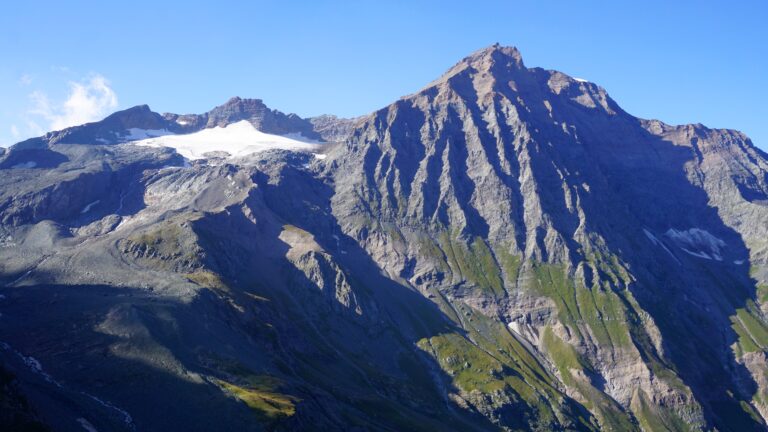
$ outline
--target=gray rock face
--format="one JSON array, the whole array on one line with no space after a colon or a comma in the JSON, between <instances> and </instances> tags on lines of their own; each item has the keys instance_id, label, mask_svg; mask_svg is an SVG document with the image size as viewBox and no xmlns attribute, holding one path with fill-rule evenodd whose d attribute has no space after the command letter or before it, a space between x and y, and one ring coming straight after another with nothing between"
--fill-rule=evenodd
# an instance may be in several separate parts
<instances>
[{"instance_id":1,"label":"gray rock face","mask_svg":"<svg viewBox=\"0 0 768 432\"><path fill-rule=\"evenodd\" d=\"M17 381L2 388L22 421L66 430L184 430L765 430L768 413L768 305L768 158L740 132L638 119L623 111L601 87L557 72L525 67L518 50L496 45L470 55L422 90L366 117L350 120L326 116L305 120L268 109L258 100L234 99L204 115L157 115L144 108L18 145L0 159L0 366ZM299 133L334 143L323 161L308 154L274 150L236 159L208 159L189 164L171 150L93 142L125 128L197 130L247 119L266 133Z\"/></svg>"},{"instance_id":2,"label":"gray rock face","mask_svg":"<svg viewBox=\"0 0 768 432\"><path fill-rule=\"evenodd\" d=\"M337 185L333 211L346 233L357 239L388 273L401 276L425 293L438 289L452 304L461 303L510 325L516 334L547 354L572 396L586 404L598 393L624 407L616 412L608 405L596 413L603 427L629 427L618 418L653 429L644 407L649 399L660 406L654 415L663 419L669 406L683 423L727 429L731 420L745 428L757 411L763 412L761 374L748 371L744 345L753 343L745 326L754 324L756 334L766 327L759 293L766 282L763 275L768 208L764 205L766 158L741 133L694 126L673 127L629 116L598 86L551 71L525 68L516 49L495 46L466 58L425 89L373 114L328 161L328 173ZM575 347L576 363L568 366L556 346L562 341ZM586 369L583 384L573 370ZM744 315L753 324L738 323L738 314ZM745 411L737 407L742 401L753 405ZM761 342L746 352L765 349Z\"/></svg>"},{"instance_id":3,"label":"gray rock face","mask_svg":"<svg viewBox=\"0 0 768 432\"><path fill-rule=\"evenodd\" d=\"M340 143L347 139L353 131L355 126L362 118L347 119L338 117L331 115L322 115L308 119L312 124L315 131L326 141Z\"/></svg>"}]
</instances>

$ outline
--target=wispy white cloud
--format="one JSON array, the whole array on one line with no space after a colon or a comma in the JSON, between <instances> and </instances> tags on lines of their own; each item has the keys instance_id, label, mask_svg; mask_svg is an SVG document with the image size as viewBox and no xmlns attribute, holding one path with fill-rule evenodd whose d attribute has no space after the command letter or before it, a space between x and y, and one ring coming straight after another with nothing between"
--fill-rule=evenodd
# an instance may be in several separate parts
<instances>
[{"instance_id":1,"label":"wispy white cloud","mask_svg":"<svg viewBox=\"0 0 768 432\"><path fill-rule=\"evenodd\" d=\"M20 136L20 132L18 128L15 124L12 124L10 127L10 131L11 135L14 139L18 139Z\"/></svg>"},{"instance_id":2,"label":"wispy white cloud","mask_svg":"<svg viewBox=\"0 0 768 432\"><path fill-rule=\"evenodd\" d=\"M69 82L69 92L66 100L61 103L52 102L45 92L39 91L32 92L29 96L32 106L28 114L41 117L49 123L50 130L59 130L68 127L98 120L115 109L118 104L117 96L107 79L100 75L94 74L87 79L79 82L73 81Z\"/></svg>"},{"instance_id":3,"label":"wispy white cloud","mask_svg":"<svg viewBox=\"0 0 768 432\"><path fill-rule=\"evenodd\" d=\"M23 86L28 86L33 83L33 78L31 75L27 74L23 74L19 79L19 84Z\"/></svg>"}]
</instances>

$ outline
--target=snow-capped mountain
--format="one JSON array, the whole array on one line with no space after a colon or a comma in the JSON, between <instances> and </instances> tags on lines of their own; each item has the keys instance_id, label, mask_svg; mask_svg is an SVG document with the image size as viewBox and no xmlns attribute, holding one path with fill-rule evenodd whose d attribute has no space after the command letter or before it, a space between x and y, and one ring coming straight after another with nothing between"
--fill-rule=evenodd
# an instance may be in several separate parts
<instances>
[{"instance_id":1,"label":"snow-capped mountain","mask_svg":"<svg viewBox=\"0 0 768 432\"><path fill-rule=\"evenodd\" d=\"M629 115L599 85L555 71L527 67L517 49L495 45L469 55L423 89L357 120L323 116L307 119L269 109L260 100L235 98L203 115L156 114L144 105L116 113L103 120L18 143L0 157L0 423L64 430L682 430L766 430L768 401L768 157L739 132L696 125L674 126Z\"/></svg>"},{"instance_id":2,"label":"snow-capped mountain","mask_svg":"<svg viewBox=\"0 0 768 432\"><path fill-rule=\"evenodd\" d=\"M222 128L241 121L249 122L254 129L267 134L294 137L300 141L317 142L325 141L319 132L315 131L311 119L305 120L294 114L285 114L279 111L270 109L259 99L244 99L236 97L204 114L191 114L181 115L169 113L161 114L154 112L146 105L137 106L115 113L100 121L49 133L44 136L27 140L15 145L17 149L43 148L55 144L100 144L109 145L168 135L186 135L217 127ZM335 123L344 123L346 119L336 119Z\"/></svg>"}]
</instances>

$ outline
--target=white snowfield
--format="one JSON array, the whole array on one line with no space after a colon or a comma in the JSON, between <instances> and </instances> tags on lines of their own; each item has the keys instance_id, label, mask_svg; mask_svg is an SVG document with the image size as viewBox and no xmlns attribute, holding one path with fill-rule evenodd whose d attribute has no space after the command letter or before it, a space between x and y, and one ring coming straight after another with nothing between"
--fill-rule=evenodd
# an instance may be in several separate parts
<instances>
[{"instance_id":1,"label":"white snowfield","mask_svg":"<svg viewBox=\"0 0 768 432\"><path fill-rule=\"evenodd\" d=\"M669 238L681 249L690 255L705 259L722 261L722 249L726 247L726 243L705 230L698 228L693 228L683 231L674 229L670 229L664 234Z\"/></svg>"},{"instance_id":2,"label":"white snowfield","mask_svg":"<svg viewBox=\"0 0 768 432\"><path fill-rule=\"evenodd\" d=\"M129 141L141 140L149 138L154 138L162 136L172 135L174 133L164 129L160 129L156 130L152 129L147 129L131 128L127 130L127 136L123 137L124 140Z\"/></svg>"},{"instance_id":3,"label":"white snowfield","mask_svg":"<svg viewBox=\"0 0 768 432\"><path fill-rule=\"evenodd\" d=\"M259 131L246 119L223 127L205 129L190 134L157 136L132 142L133 144L154 147L167 147L174 148L179 154L188 159L192 160L205 158L207 153L216 152L224 152L233 157L238 157L271 149L282 149L298 151L311 151L319 149L322 143L307 139L298 134L292 134L288 136L273 135Z\"/></svg>"}]
</instances>

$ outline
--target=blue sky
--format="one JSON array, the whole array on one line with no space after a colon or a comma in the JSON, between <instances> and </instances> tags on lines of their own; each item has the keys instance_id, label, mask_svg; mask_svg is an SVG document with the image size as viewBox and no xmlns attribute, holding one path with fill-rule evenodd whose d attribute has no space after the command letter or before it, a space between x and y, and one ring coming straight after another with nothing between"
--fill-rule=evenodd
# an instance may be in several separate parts
<instances>
[{"instance_id":1,"label":"blue sky","mask_svg":"<svg viewBox=\"0 0 768 432\"><path fill-rule=\"evenodd\" d=\"M115 110L146 103L158 112L201 113L235 95L261 98L271 107L305 116L327 113L350 116L366 114L422 87L472 51L496 42L520 48L526 65L554 69L599 83L631 114L675 124L700 122L712 127L742 129L758 146L768 150L768 82L768 1L719 1L498 1L365 1L276 1L133 1L129 2L45 1L5 2L0 19L0 145L7 145L51 129L95 119Z\"/></svg>"}]
</instances>

